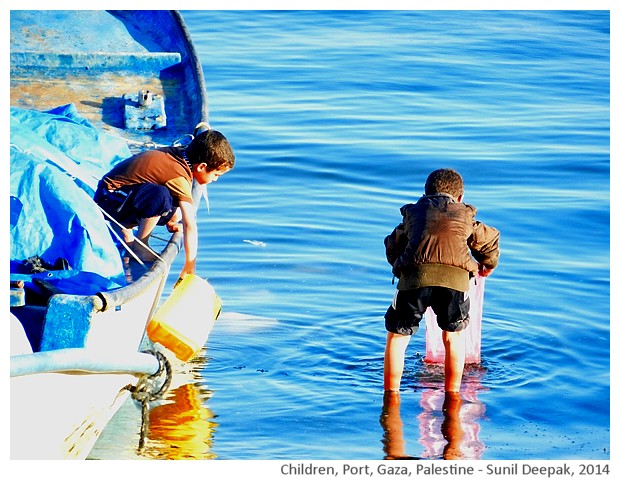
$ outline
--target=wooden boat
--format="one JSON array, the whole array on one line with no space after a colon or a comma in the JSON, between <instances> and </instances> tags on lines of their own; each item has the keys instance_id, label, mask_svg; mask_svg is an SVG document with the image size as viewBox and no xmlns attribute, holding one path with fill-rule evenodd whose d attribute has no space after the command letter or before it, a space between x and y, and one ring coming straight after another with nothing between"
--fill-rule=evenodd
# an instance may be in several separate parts
<instances>
[{"instance_id":1,"label":"wooden boat","mask_svg":"<svg viewBox=\"0 0 620 480\"><path fill-rule=\"evenodd\" d=\"M13 174L21 173L18 155L43 155L35 169L59 169L65 174L61 182L89 183L75 174L83 165L70 167L62 163L72 154L64 152L53 158L41 153L39 143L25 148L15 145L14 135L24 141L38 136L36 128L20 137L18 127L30 121L29 111L47 111L63 105L70 105L71 118L52 118L61 127L72 122L73 115L108 138L121 138L132 153L157 145L170 145L178 139L185 139L208 125L206 94L201 66L181 15L175 11L98 11L12 10L10 14L10 91L12 112L11 135L11 230L20 228L21 201L14 192ZM128 397L138 382L162 370L162 357L141 352L146 325L157 307L171 264L181 248L181 233L170 234L164 229L164 236L157 248L160 257L151 265L124 267L123 273L133 275L125 285L98 290L99 286L72 270L80 284L77 292L29 274L11 273L11 427L10 454L12 459L85 458L109 419ZM43 301L30 302L29 284L39 288L50 296ZM41 251L44 268L42 274L52 277L59 274ZM93 232L87 231L91 243L108 232ZM55 219L56 211L46 205L46 215ZM80 207L97 208L87 198ZM45 133L47 137L56 135L56 126Z\"/></svg>"}]
</instances>

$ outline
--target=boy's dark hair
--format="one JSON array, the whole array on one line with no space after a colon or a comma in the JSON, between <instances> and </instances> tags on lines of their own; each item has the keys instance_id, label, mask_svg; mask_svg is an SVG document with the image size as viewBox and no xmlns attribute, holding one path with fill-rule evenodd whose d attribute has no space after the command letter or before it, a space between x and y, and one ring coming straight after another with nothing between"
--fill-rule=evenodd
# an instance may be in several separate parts
<instances>
[{"instance_id":1,"label":"boy's dark hair","mask_svg":"<svg viewBox=\"0 0 620 480\"><path fill-rule=\"evenodd\" d=\"M197 135L186 148L186 154L188 162L192 165L203 163L207 163L207 168L211 171L220 169L222 167L233 168L235 161L235 157L229 142L223 134L215 130L207 130Z\"/></svg>"},{"instance_id":2,"label":"boy's dark hair","mask_svg":"<svg viewBox=\"0 0 620 480\"><path fill-rule=\"evenodd\" d=\"M446 193L456 198L464 194L464 183L460 174L456 171L452 169L438 169L429 174L425 184L425 195L435 195L441 193Z\"/></svg>"}]
</instances>

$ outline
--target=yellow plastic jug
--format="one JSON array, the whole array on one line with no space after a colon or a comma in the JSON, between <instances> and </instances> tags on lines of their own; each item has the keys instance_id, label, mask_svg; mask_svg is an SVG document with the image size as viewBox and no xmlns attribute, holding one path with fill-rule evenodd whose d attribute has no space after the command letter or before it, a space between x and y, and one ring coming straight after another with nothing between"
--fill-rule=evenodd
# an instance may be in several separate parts
<instances>
[{"instance_id":1,"label":"yellow plastic jug","mask_svg":"<svg viewBox=\"0 0 620 480\"><path fill-rule=\"evenodd\" d=\"M147 326L147 334L151 341L159 343L175 354L180 361L189 361L194 357L206 342L215 321L221 312L222 304L221 300L211 285L205 280L196 275L188 274L179 282L175 286L170 295L164 303L156 312Z\"/></svg>"}]
</instances>

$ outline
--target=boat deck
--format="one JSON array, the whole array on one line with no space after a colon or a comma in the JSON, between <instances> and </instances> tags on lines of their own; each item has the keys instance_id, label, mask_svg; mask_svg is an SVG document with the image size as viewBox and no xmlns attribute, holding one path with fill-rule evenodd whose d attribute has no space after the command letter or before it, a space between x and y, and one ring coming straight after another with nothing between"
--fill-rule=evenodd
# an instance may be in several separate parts
<instances>
[{"instance_id":1,"label":"boat deck","mask_svg":"<svg viewBox=\"0 0 620 480\"><path fill-rule=\"evenodd\" d=\"M122 19L103 11L71 11L11 11L11 105L29 109L46 110L72 102L81 114L97 127L141 143L150 141L160 144L169 144L179 138L180 132L192 133L196 120L189 118L188 93L184 91L184 70L181 52L167 51L161 46L144 39L137 27L125 24ZM149 131L145 138L144 131L134 134L124 129L124 94L135 94L142 89L164 97L167 121L166 127ZM91 48L96 44L97 50Z\"/></svg>"},{"instance_id":2,"label":"boat deck","mask_svg":"<svg viewBox=\"0 0 620 480\"><path fill-rule=\"evenodd\" d=\"M144 52L150 50L157 51L157 45L147 45L137 42L120 19L114 17L106 11L94 11L30 10L11 12L11 46L17 51L44 52L61 52L69 50L76 52L92 52L91 45L97 45L100 52Z\"/></svg>"}]
</instances>

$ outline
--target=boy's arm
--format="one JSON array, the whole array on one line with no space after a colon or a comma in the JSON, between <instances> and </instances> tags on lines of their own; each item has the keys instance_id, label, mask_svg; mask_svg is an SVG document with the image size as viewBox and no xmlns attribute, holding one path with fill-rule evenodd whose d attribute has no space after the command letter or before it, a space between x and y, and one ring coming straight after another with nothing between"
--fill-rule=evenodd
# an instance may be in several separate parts
<instances>
[{"instance_id":1,"label":"boy's arm","mask_svg":"<svg viewBox=\"0 0 620 480\"><path fill-rule=\"evenodd\" d=\"M185 263L179 277L182 278L187 274L195 274L198 245L198 232L194 206L191 202L184 201L180 201L179 206L182 216L183 234L183 238L185 254Z\"/></svg>"},{"instance_id":2,"label":"boy's arm","mask_svg":"<svg viewBox=\"0 0 620 480\"><path fill-rule=\"evenodd\" d=\"M384 242L386 253L386 258L392 266L396 260L404 251L408 243L407 236L405 232L403 223L400 223L392 232L391 234L385 237Z\"/></svg>"},{"instance_id":3,"label":"boy's arm","mask_svg":"<svg viewBox=\"0 0 620 480\"><path fill-rule=\"evenodd\" d=\"M473 256L479 264L479 271L482 276L488 276L498 263L500 251L499 248L499 242L500 232L496 229L476 220L472 235L468 240L468 244Z\"/></svg>"},{"instance_id":4,"label":"boy's arm","mask_svg":"<svg viewBox=\"0 0 620 480\"><path fill-rule=\"evenodd\" d=\"M409 243L408 226L411 220L403 211L404 207L400 210L403 212L403 222L396 228L400 228L401 224L403 229L401 239L400 250L397 257L392 264L392 272L394 276L399 277L411 266L413 258L415 254L415 249L413 245Z\"/></svg>"}]
</instances>

